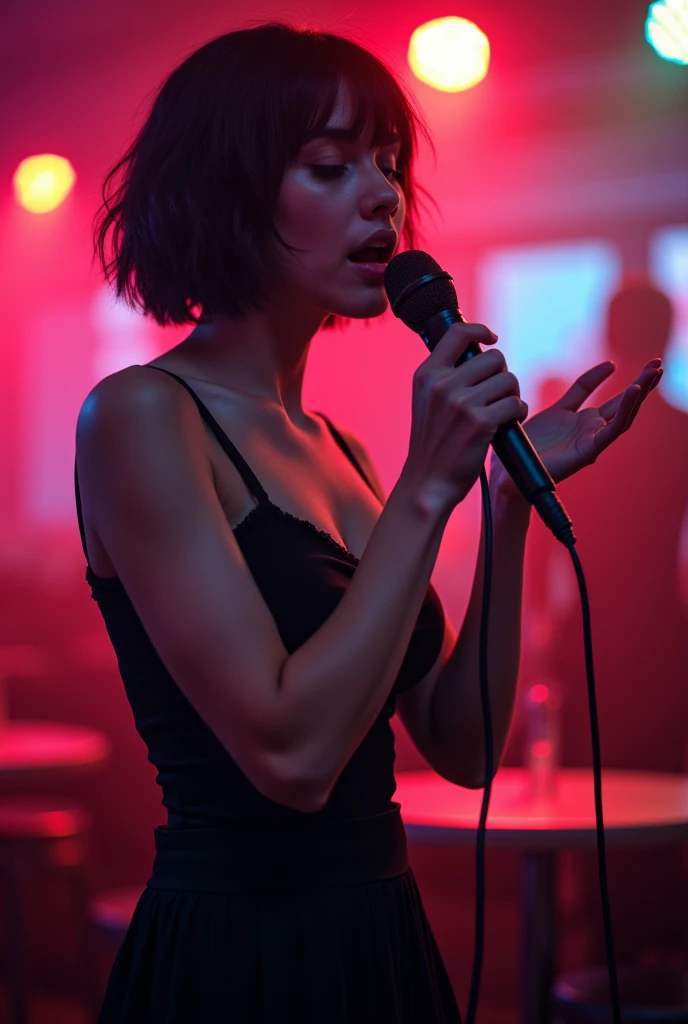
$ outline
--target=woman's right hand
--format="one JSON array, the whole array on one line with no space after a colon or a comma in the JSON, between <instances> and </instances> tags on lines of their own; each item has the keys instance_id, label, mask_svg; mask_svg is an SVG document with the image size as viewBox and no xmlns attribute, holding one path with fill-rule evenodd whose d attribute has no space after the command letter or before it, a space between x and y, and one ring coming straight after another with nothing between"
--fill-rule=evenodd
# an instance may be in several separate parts
<instances>
[{"instance_id":1,"label":"woman's right hand","mask_svg":"<svg viewBox=\"0 0 688 1024\"><path fill-rule=\"evenodd\" d=\"M451 325L430 354L418 367L413 375L411 437L403 474L410 480L416 496L427 510L449 512L470 492L484 464L489 444L500 425L515 419L522 421L528 416L528 406L521 400L518 380L507 368L503 354L498 350L483 351L459 365L454 366L470 344L493 345L498 338L482 324L455 323Z\"/></svg>"}]
</instances>

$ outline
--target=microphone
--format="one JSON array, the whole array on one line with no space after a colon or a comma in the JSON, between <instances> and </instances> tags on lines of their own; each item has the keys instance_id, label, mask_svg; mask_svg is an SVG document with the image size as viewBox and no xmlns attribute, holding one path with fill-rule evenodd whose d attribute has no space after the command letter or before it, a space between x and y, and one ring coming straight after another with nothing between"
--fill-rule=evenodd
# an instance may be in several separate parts
<instances>
[{"instance_id":1,"label":"microphone","mask_svg":"<svg viewBox=\"0 0 688 1024\"><path fill-rule=\"evenodd\" d=\"M452 277L428 254L420 250L410 250L398 254L389 263L384 273L385 288L393 313L412 330L418 333L431 352L453 322L466 322L459 308ZM565 546L571 548L576 542L571 520L555 491L555 484L518 420L515 419L499 426L491 444L506 470L527 501L533 505L546 525ZM459 365L483 351L477 343L471 343L455 365Z\"/></svg>"}]
</instances>

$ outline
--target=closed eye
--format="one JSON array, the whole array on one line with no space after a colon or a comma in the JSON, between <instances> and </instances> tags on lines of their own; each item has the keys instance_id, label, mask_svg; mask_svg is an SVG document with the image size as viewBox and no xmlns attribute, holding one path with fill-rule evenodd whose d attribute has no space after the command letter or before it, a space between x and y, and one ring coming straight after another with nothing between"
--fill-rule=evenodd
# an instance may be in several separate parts
<instances>
[{"instance_id":1,"label":"closed eye","mask_svg":"<svg viewBox=\"0 0 688 1024\"><path fill-rule=\"evenodd\" d=\"M333 179L340 176L347 169L346 165L309 165L315 176L324 179ZM386 175L390 175L397 180L401 181L403 177L403 171L392 168L380 168Z\"/></svg>"}]
</instances>

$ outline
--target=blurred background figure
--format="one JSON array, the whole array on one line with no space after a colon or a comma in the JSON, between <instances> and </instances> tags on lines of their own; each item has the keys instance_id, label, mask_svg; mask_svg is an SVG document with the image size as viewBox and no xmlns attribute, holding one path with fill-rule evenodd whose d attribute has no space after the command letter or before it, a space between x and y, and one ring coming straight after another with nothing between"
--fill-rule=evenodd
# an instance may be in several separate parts
<instances>
[{"instance_id":1,"label":"blurred background figure","mask_svg":"<svg viewBox=\"0 0 688 1024\"><path fill-rule=\"evenodd\" d=\"M603 760L608 767L679 771L683 768L688 729L686 709L686 673L688 665L688 606L682 594L681 536L688 508L688 415L663 400L661 383L643 411L642 436L622 436L603 466L562 483L561 494L574 524L590 594ZM625 375L638 359L664 356L672 325L673 313L670 299L647 279L638 277L628 278L610 301L607 317L607 355L618 368L593 400L596 404L614 395ZM580 611L575 598L562 622L553 653L553 665L571 693L584 698ZM571 763L587 763L590 749L586 701L575 699L568 717L565 742Z\"/></svg>"},{"instance_id":2,"label":"blurred background figure","mask_svg":"<svg viewBox=\"0 0 688 1024\"><path fill-rule=\"evenodd\" d=\"M663 383L641 411L643 429L622 436L604 463L563 482L558 489L573 522L590 599L602 767L679 772L685 769L688 750L688 416L662 398ZM535 518L531 528L527 556L522 688L540 678L551 679L561 695L562 763L569 766L592 765L592 755L580 604L571 559ZM685 946L687 937L679 914L671 922L660 910L686 898L686 881L679 847L607 850L617 957ZM600 355L616 362L616 372L590 399L596 405L613 396L637 361L665 355L674 315L670 299L645 276L627 277L609 303L606 318L606 351ZM589 909L600 904L596 853L577 854L577 893L571 901L589 934L603 940ZM565 381L550 377L542 382L537 406L549 405L566 391ZM604 962L602 946L591 953Z\"/></svg>"}]
</instances>

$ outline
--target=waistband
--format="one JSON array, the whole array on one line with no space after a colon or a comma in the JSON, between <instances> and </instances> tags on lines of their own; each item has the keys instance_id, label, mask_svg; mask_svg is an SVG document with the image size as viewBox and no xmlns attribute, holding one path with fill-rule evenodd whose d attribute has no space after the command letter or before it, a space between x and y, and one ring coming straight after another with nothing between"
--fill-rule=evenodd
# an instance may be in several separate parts
<instances>
[{"instance_id":1,"label":"waistband","mask_svg":"<svg viewBox=\"0 0 688 1024\"><path fill-rule=\"evenodd\" d=\"M322 888L390 878L404 873L409 867L406 835L398 802L391 809L373 816L337 821L320 821L315 818L292 822L239 824L224 828L168 829L165 825L154 828L155 854L152 875L147 884L148 888L227 892L237 892L261 889Z\"/></svg>"}]
</instances>

